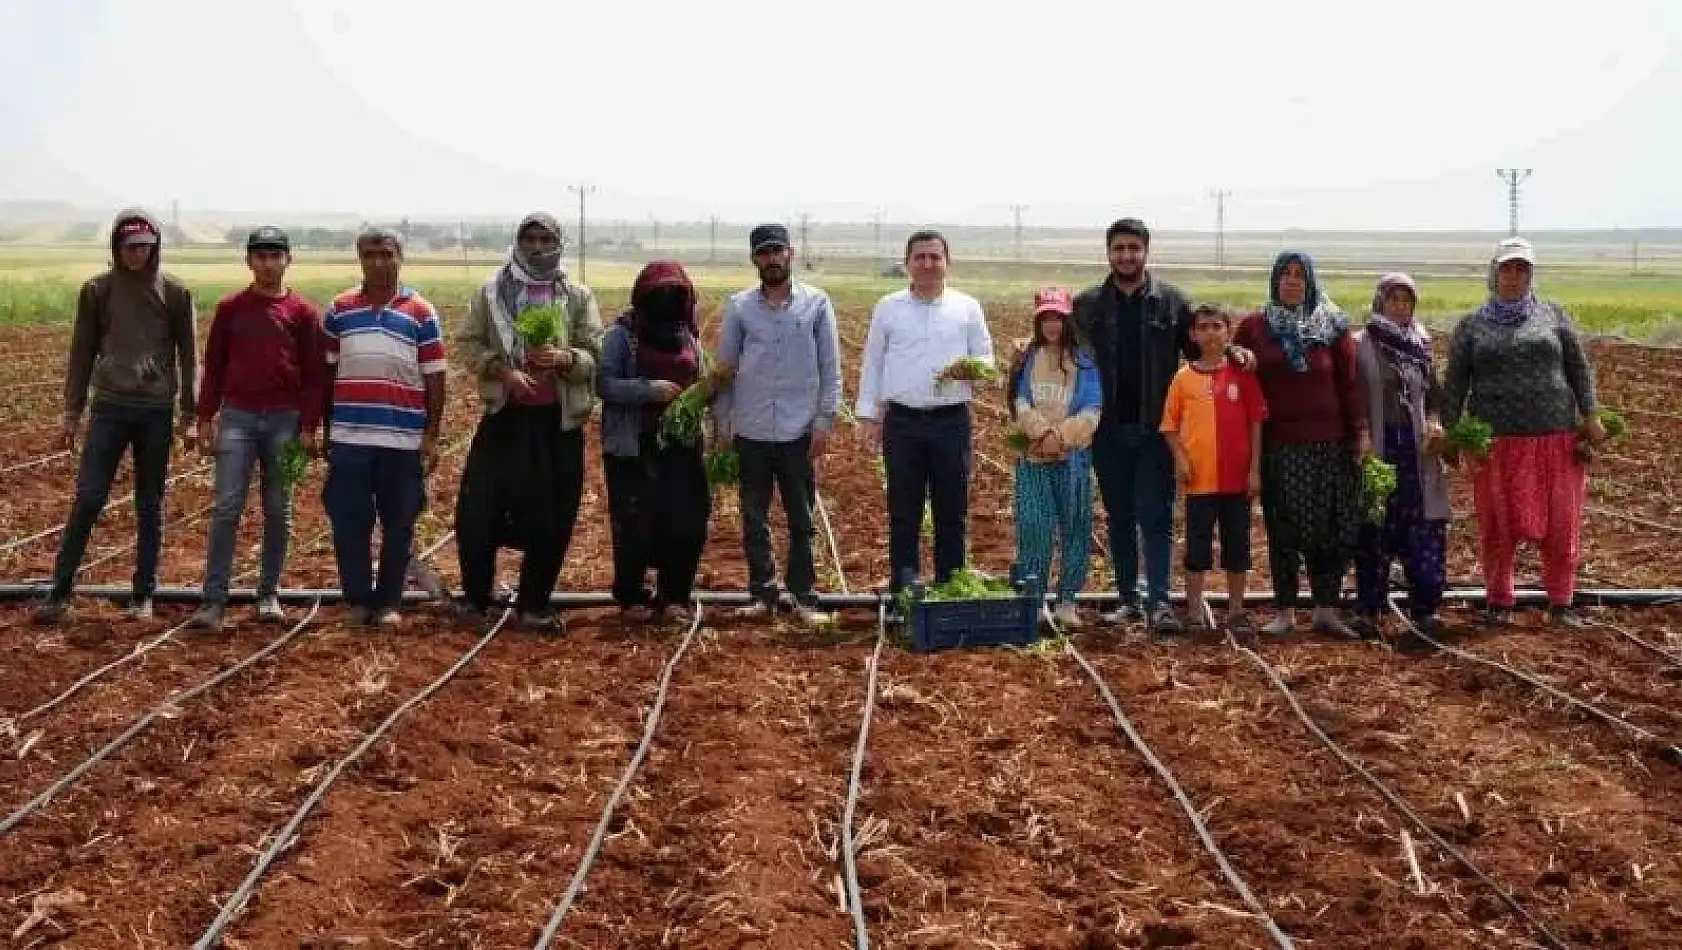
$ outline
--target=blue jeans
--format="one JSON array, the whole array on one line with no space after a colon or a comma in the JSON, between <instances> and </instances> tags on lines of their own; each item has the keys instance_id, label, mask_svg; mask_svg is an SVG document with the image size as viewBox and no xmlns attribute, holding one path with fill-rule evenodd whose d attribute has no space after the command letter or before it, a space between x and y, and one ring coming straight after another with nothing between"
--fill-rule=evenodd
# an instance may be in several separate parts
<instances>
[{"instance_id":1,"label":"blue jeans","mask_svg":"<svg viewBox=\"0 0 1682 950\"><path fill-rule=\"evenodd\" d=\"M204 593L207 603L222 604L227 600L238 527L245 507L253 467L260 467L262 502L264 515L260 581L257 589L258 597L276 594L287 551L291 521L291 498L279 468L283 446L299 434L299 415L295 410L255 413L225 407L220 414L215 451L215 504L208 539Z\"/></svg>"},{"instance_id":2,"label":"blue jeans","mask_svg":"<svg viewBox=\"0 0 1682 950\"><path fill-rule=\"evenodd\" d=\"M55 564L52 600L69 598L95 522L106 505L121 458L131 448L133 452L134 504L137 530L136 563L132 590L137 599L150 597L156 589L159 553L162 543L162 501L169 462L174 415L173 409L94 405L81 455L74 499Z\"/></svg>"},{"instance_id":3,"label":"blue jeans","mask_svg":"<svg viewBox=\"0 0 1682 950\"><path fill-rule=\"evenodd\" d=\"M1148 602L1152 606L1167 604L1172 551L1172 513L1177 488L1172 455L1163 434L1139 425L1099 425L1092 450L1093 465L1109 521L1109 546L1118 593L1124 605L1138 604L1140 540L1142 535Z\"/></svg>"},{"instance_id":4,"label":"blue jeans","mask_svg":"<svg viewBox=\"0 0 1682 950\"><path fill-rule=\"evenodd\" d=\"M420 451L335 443L329 451L329 470L322 500L332 525L335 552L345 604L377 610L399 606L404 592L416 524L424 497L424 476ZM371 547L376 518L383 532L376 588Z\"/></svg>"}]
</instances>

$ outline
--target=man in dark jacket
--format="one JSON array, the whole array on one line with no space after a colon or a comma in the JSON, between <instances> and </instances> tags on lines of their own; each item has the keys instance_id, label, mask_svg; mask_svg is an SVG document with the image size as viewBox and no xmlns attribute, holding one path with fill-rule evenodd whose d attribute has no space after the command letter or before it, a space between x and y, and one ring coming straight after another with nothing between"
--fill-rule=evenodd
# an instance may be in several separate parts
<instances>
[{"instance_id":1,"label":"man in dark jacket","mask_svg":"<svg viewBox=\"0 0 1682 950\"><path fill-rule=\"evenodd\" d=\"M1159 635L1178 632L1181 627L1169 604L1168 592L1172 547L1172 512L1176 490L1175 471L1171 450L1158 430L1167 393L1182 358L1197 359L1197 349L1190 339L1191 305L1183 291L1152 276L1146 266L1150 236L1144 223L1131 217L1114 221L1105 234L1111 273L1103 283L1085 290L1074 301L1074 326L1078 341L1092 352L1099 366L1104 396L1103 411L1092 449L1093 464L1109 521L1109 545L1120 604L1105 620L1119 624L1145 618ZM1139 605L1138 577L1141 534L1148 596L1145 611Z\"/></svg>"},{"instance_id":2,"label":"man in dark jacket","mask_svg":"<svg viewBox=\"0 0 1682 950\"><path fill-rule=\"evenodd\" d=\"M80 292L66 374L61 445L74 450L82 414L92 392L90 418L72 506L55 565L53 590L34 615L38 623L56 623L66 616L74 582L92 530L107 501L122 455L132 449L138 538L130 618L150 619L162 536L162 500L176 422L183 442L191 447L195 436L195 308L187 286L160 271L162 230L157 221L136 208L117 214L111 234L112 269L86 282Z\"/></svg>"}]
</instances>

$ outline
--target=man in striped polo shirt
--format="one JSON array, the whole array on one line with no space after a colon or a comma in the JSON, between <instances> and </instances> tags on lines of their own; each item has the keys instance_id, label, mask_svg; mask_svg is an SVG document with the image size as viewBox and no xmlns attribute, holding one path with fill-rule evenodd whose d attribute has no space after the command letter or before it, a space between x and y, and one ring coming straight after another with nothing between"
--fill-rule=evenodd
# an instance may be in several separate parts
<instances>
[{"instance_id":1,"label":"man in striped polo shirt","mask_svg":"<svg viewBox=\"0 0 1682 950\"><path fill-rule=\"evenodd\" d=\"M401 235L386 228L364 230L355 243L364 282L334 299L324 319L325 356L333 375L327 412L329 474L322 499L333 527L335 552L348 618L352 624L396 625L417 521L424 501L425 478L436 465L438 433L445 405L445 355L439 321L432 304L400 282L403 251ZM370 547L377 517L383 538L376 583Z\"/></svg>"}]
</instances>

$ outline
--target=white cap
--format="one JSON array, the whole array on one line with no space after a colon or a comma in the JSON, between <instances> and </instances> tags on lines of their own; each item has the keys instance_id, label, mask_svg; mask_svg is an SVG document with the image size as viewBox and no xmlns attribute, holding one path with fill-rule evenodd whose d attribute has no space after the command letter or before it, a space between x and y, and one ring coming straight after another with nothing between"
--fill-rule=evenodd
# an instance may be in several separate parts
<instances>
[{"instance_id":1,"label":"white cap","mask_svg":"<svg viewBox=\"0 0 1682 950\"><path fill-rule=\"evenodd\" d=\"M1497 247L1493 261L1497 265L1512 260L1521 260L1534 265L1535 261L1535 255L1533 247L1527 240L1519 237L1511 237L1502 241Z\"/></svg>"}]
</instances>

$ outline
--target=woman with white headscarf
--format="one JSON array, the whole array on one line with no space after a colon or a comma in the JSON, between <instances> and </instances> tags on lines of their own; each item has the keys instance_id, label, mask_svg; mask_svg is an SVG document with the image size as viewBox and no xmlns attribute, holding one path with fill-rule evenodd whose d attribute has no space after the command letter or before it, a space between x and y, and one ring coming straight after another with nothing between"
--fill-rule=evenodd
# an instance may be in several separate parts
<instances>
[{"instance_id":1,"label":"woman with white headscarf","mask_svg":"<svg viewBox=\"0 0 1682 950\"><path fill-rule=\"evenodd\" d=\"M503 546L524 551L515 605L522 625L543 630L557 627L550 603L570 543L583 489L583 428L596 404L596 375L604 327L591 289L571 281L561 267L563 234L556 218L539 212L522 219L505 262L472 296L466 321L455 343L470 372L476 376L483 414L472 441L460 486L455 514L456 541L463 586L462 616L481 624L492 605L496 552ZM551 320L520 319L541 307Z\"/></svg>"},{"instance_id":2,"label":"woman with white headscarf","mask_svg":"<svg viewBox=\"0 0 1682 950\"><path fill-rule=\"evenodd\" d=\"M1572 611L1580 549L1581 516L1586 492L1586 465L1578 450L1579 438L1598 446L1607 436L1598 418L1592 366L1572 320L1560 305L1537 298L1533 283L1535 253L1528 241L1515 237L1501 242L1490 262L1487 303L1459 322L1452 337L1444 385L1443 424L1451 431L1464 413L1488 423L1495 437L1488 458L1465 460L1473 466L1474 499L1479 525L1480 560L1488 595L1485 622L1496 626L1508 624L1515 601L1513 574L1517 545L1526 541L1539 547L1551 621L1556 627L1579 628L1584 620Z\"/></svg>"}]
</instances>

